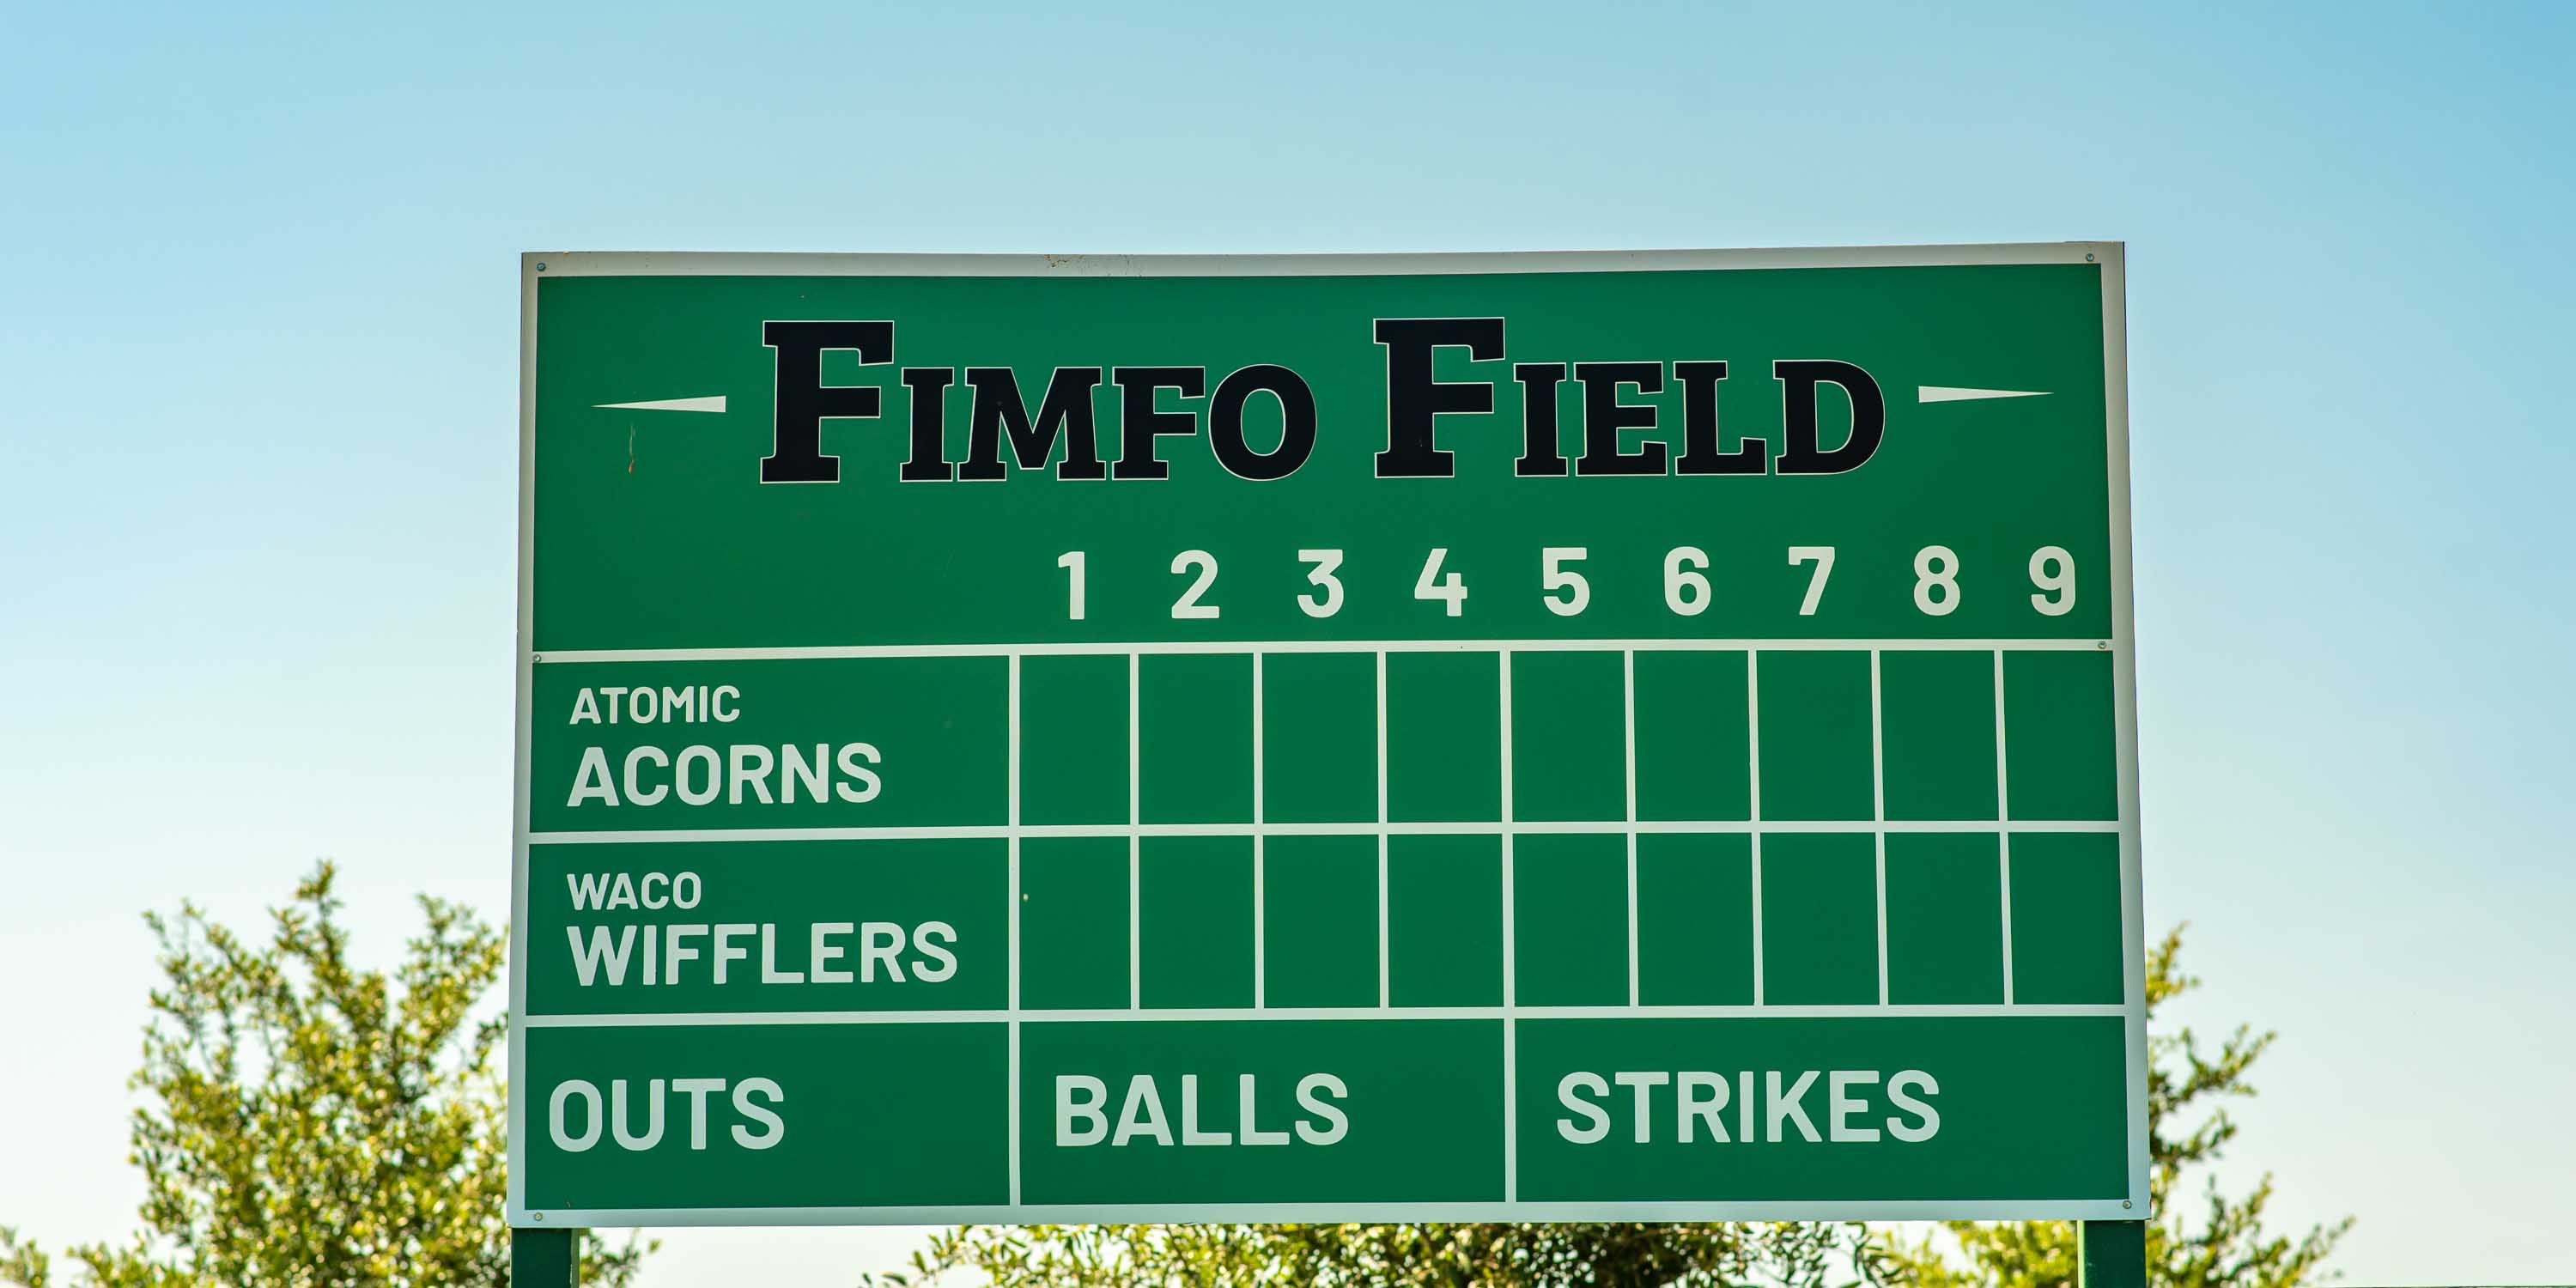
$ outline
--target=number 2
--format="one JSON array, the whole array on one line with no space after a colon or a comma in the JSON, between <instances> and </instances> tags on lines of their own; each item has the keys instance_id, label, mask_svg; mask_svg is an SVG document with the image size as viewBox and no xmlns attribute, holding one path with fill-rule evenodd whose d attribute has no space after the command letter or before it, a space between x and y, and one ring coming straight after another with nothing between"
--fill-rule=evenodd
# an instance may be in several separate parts
<instances>
[{"instance_id":1,"label":"number 2","mask_svg":"<svg viewBox=\"0 0 2576 1288\"><path fill-rule=\"evenodd\" d=\"M1194 566L1199 570L1197 578L1174 604L1171 610L1171 618L1183 620L1214 619L1220 616L1219 606L1199 603L1200 598L1211 586L1217 574L1217 565L1213 556L1203 550L1188 550L1176 555L1171 565L1171 572L1178 576Z\"/></svg>"},{"instance_id":2,"label":"number 2","mask_svg":"<svg viewBox=\"0 0 2576 1288\"><path fill-rule=\"evenodd\" d=\"M1788 563L1793 567L1812 562L1816 564L1799 610L1801 616L1813 616L1819 605L1835 561L1836 548L1823 546L1793 546L1788 549Z\"/></svg>"}]
</instances>

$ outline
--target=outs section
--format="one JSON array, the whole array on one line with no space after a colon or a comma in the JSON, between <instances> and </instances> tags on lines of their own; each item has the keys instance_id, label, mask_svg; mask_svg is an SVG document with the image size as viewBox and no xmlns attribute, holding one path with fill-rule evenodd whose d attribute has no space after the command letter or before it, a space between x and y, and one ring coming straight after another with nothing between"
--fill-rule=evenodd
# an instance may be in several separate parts
<instances>
[{"instance_id":1,"label":"outs section","mask_svg":"<svg viewBox=\"0 0 2576 1288\"><path fill-rule=\"evenodd\" d=\"M525 1203L538 1212L577 1206L636 1209L692 1207L713 1193L748 1208L1001 1205L1009 1198L1008 1028L996 1022L536 1027L525 1032Z\"/></svg>"}]
</instances>

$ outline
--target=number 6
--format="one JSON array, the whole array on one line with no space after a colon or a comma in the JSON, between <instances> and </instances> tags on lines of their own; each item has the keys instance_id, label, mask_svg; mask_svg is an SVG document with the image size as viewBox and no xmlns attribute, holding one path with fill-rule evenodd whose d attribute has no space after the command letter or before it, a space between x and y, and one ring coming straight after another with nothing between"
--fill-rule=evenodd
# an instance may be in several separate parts
<instances>
[{"instance_id":1,"label":"number 6","mask_svg":"<svg viewBox=\"0 0 2576 1288\"><path fill-rule=\"evenodd\" d=\"M1664 560L1665 594L1669 608L1678 615L1695 616L1705 611L1711 601L1711 587L1704 573L1710 560L1703 549L1686 546L1672 549Z\"/></svg>"}]
</instances>

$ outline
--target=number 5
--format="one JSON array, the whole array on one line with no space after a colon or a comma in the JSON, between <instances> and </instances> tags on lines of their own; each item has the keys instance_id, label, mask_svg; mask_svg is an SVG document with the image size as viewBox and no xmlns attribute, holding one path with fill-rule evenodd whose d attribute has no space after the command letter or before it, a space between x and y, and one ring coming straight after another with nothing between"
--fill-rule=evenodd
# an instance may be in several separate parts
<instances>
[{"instance_id":1,"label":"number 5","mask_svg":"<svg viewBox=\"0 0 2576 1288\"><path fill-rule=\"evenodd\" d=\"M1835 561L1835 548L1818 546L1793 546L1788 549L1788 563L1793 567L1812 562L1817 565L1808 584L1799 612L1803 616L1813 616L1819 605Z\"/></svg>"},{"instance_id":2,"label":"number 5","mask_svg":"<svg viewBox=\"0 0 2576 1288\"><path fill-rule=\"evenodd\" d=\"M1544 548L1542 585L1550 593L1542 595L1542 601L1551 612L1559 616L1572 616L1581 613L1589 603L1589 588L1587 580L1578 573L1564 567L1565 563L1578 562L1588 558L1588 548ZM1563 590L1569 592L1565 598L1559 600L1552 592Z\"/></svg>"}]
</instances>

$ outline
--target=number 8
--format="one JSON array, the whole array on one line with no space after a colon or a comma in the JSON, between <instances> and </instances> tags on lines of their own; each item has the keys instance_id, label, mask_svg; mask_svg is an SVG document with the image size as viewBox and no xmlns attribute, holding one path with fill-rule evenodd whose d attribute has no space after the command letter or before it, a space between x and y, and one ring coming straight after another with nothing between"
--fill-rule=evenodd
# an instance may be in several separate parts
<instances>
[{"instance_id":1,"label":"number 8","mask_svg":"<svg viewBox=\"0 0 2576 1288\"><path fill-rule=\"evenodd\" d=\"M1923 548L1915 557L1914 566L1918 579L1913 592L1917 608L1926 615L1945 616L1957 609L1961 592L1956 582L1959 558L1949 547L1936 545Z\"/></svg>"}]
</instances>

